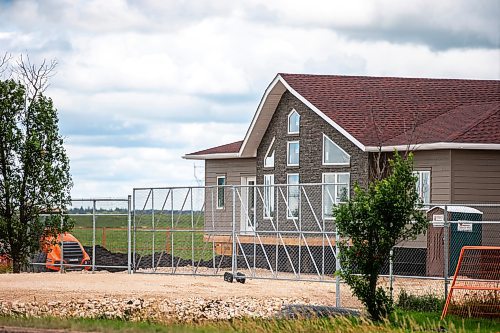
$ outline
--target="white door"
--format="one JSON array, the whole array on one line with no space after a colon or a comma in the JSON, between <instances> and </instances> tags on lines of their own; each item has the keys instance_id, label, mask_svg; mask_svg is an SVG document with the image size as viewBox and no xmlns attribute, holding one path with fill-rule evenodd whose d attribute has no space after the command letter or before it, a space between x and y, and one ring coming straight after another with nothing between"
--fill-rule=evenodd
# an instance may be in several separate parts
<instances>
[{"instance_id":1,"label":"white door","mask_svg":"<svg viewBox=\"0 0 500 333\"><path fill-rule=\"evenodd\" d=\"M253 234L255 231L255 222L256 216L255 212L256 202L255 190L256 178L255 176L250 176L248 177L241 177L241 185L244 185L241 189L241 232Z\"/></svg>"}]
</instances>

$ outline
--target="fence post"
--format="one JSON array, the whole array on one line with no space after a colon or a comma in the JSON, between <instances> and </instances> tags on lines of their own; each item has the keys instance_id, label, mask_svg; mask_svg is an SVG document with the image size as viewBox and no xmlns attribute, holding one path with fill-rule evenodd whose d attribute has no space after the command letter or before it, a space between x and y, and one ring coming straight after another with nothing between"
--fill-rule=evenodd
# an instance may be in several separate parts
<instances>
[{"instance_id":1,"label":"fence post","mask_svg":"<svg viewBox=\"0 0 500 333\"><path fill-rule=\"evenodd\" d=\"M64 222L63 211L61 210L60 220L60 224L61 232L59 238L60 236L60 244L61 254L60 269L60 273L64 273L64 233L62 232L64 224Z\"/></svg>"},{"instance_id":2,"label":"fence post","mask_svg":"<svg viewBox=\"0 0 500 333\"><path fill-rule=\"evenodd\" d=\"M137 271L136 270L136 223L135 219L136 215L135 208L136 195L136 191L137 190L133 189L133 196L132 207L133 213L132 211L133 227L133 248L132 252L133 254L132 258L133 272Z\"/></svg>"},{"instance_id":3,"label":"fence post","mask_svg":"<svg viewBox=\"0 0 500 333\"><path fill-rule=\"evenodd\" d=\"M236 197L236 189L234 185L231 187L232 191L232 273L234 278L236 276L237 268L237 260L236 255L237 251L236 246Z\"/></svg>"},{"instance_id":4,"label":"fence post","mask_svg":"<svg viewBox=\"0 0 500 333\"><path fill-rule=\"evenodd\" d=\"M448 287L449 281L448 277L449 273L449 243L450 245L449 238L449 227L448 216L447 205L445 205L444 208L444 218L443 237L444 247L443 245L444 265L444 293L445 299L447 299L448 293Z\"/></svg>"},{"instance_id":5,"label":"fence post","mask_svg":"<svg viewBox=\"0 0 500 333\"><path fill-rule=\"evenodd\" d=\"M106 227L102 227L102 235L101 239L102 245L104 248L107 248L106 241Z\"/></svg>"},{"instance_id":6,"label":"fence post","mask_svg":"<svg viewBox=\"0 0 500 333\"><path fill-rule=\"evenodd\" d=\"M341 270L341 265L339 255L340 255L340 251L339 247L340 239L337 226L335 227L336 231L335 249L336 269L336 307L341 307L341 293L340 282L340 278L339 274Z\"/></svg>"},{"instance_id":7,"label":"fence post","mask_svg":"<svg viewBox=\"0 0 500 333\"><path fill-rule=\"evenodd\" d=\"M389 275L390 281L389 279L390 286L389 291L390 289L390 298L392 303L394 301L393 282L394 277L393 272L393 249L392 247L390 251L389 264Z\"/></svg>"},{"instance_id":8,"label":"fence post","mask_svg":"<svg viewBox=\"0 0 500 333\"><path fill-rule=\"evenodd\" d=\"M151 206L152 214L151 212L152 222L152 256L151 261L152 267L151 267L153 271L156 271L155 264L155 225L154 196L154 190L155 189L151 188Z\"/></svg>"},{"instance_id":9,"label":"fence post","mask_svg":"<svg viewBox=\"0 0 500 333\"><path fill-rule=\"evenodd\" d=\"M192 273L195 274L196 270L194 256L195 258L195 251L194 246L195 248L194 239L194 228L195 230L194 221L194 217L193 198L193 187L191 187L190 190L190 196L191 224L191 249L192 269Z\"/></svg>"},{"instance_id":10,"label":"fence post","mask_svg":"<svg viewBox=\"0 0 500 333\"><path fill-rule=\"evenodd\" d=\"M96 246L96 201L94 200L93 199L92 216L93 229L92 236L92 271L94 274L95 268Z\"/></svg>"},{"instance_id":11,"label":"fence post","mask_svg":"<svg viewBox=\"0 0 500 333\"><path fill-rule=\"evenodd\" d=\"M127 202L128 200L127 217L127 270L128 274L132 274L131 266L132 260L131 251L131 195L128 195L128 197Z\"/></svg>"}]
</instances>

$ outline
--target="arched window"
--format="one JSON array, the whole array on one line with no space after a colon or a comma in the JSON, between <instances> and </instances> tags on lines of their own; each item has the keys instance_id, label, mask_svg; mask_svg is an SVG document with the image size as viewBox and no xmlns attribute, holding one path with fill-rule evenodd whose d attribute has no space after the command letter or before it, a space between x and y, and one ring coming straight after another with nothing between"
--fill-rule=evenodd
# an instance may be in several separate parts
<instances>
[{"instance_id":1,"label":"arched window","mask_svg":"<svg viewBox=\"0 0 500 333\"><path fill-rule=\"evenodd\" d=\"M299 133L300 121L300 116L297 111L294 110L296 109L292 109L292 110L288 116L288 134L297 134Z\"/></svg>"},{"instance_id":2,"label":"arched window","mask_svg":"<svg viewBox=\"0 0 500 333\"><path fill-rule=\"evenodd\" d=\"M341 148L327 136L323 133L323 165L350 165L350 156Z\"/></svg>"}]
</instances>

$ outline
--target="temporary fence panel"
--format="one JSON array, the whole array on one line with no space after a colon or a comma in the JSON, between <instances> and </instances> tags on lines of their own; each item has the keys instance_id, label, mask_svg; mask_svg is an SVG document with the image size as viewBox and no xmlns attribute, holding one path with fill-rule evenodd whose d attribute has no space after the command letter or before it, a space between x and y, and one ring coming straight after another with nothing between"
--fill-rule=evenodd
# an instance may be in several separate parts
<instances>
[{"instance_id":1,"label":"temporary fence panel","mask_svg":"<svg viewBox=\"0 0 500 333\"><path fill-rule=\"evenodd\" d=\"M226 270L231 268L231 257L224 248L216 248L216 238L231 237L231 220L227 221L226 225L223 217L226 207L230 205L228 193L217 193L217 188L191 187L187 188L158 188L134 189L133 258L134 272L146 272L178 274L219 275L223 274L222 268ZM219 195L219 204L224 203L225 207L217 207L217 195ZM206 209L206 201L211 206Z\"/></svg>"},{"instance_id":2,"label":"temporary fence panel","mask_svg":"<svg viewBox=\"0 0 500 333\"><path fill-rule=\"evenodd\" d=\"M91 271L101 270L116 271L131 270L131 196L127 198L107 198L73 199L66 212L62 212L59 218L68 217L73 224L73 228L63 236L59 235L57 242L50 247L50 253L41 252L32 258L31 265L34 271L56 270L62 272L66 270L79 270L83 269ZM57 262L49 262L53 258L57 258ZM88 261L83 260L88 254Z\"/></svg>"},{"instance_id":3,"label":"temporary fence panel","mask_svg":"<svg viewBox=\"0 0 500 333\"><path fill-rule=\"evenodd\" d=\"M442 313L442 320L448 313L466 317L477 317L500 318L500 246L496 247L492 246L464 246L461 250L448 297Z\"/></svg>"},{"instance_id":4,"label":"temporary fence panel","mask_svg":"<svg viewBox=\"0 0 500 333\"><path fill-rule=\"evenodd\" d=\"M244 274L248 278L330 282L335 284L337 304L350 305L352 299L350 291L341 282L335 272L341 269L338 257L338 238L332 212L333 205L346 199L346 184L272 184L256 185L254 178L249 177L243 185L226 185L199 187L138 188L133 193L133 266L134 272L201 275L222 275L227 272ZM403 289L409 294L434 294L443 298L447 295L450 278L456 266L461 248L468 245L500 245L500 204L478 204L468 205L433 203L422 206L422 212L430 222L428 229L415 239L401 242L396 245L381 272L380 284L390 289L392 297L397 300L398 295Z\"/></svg>"}]
</instances>

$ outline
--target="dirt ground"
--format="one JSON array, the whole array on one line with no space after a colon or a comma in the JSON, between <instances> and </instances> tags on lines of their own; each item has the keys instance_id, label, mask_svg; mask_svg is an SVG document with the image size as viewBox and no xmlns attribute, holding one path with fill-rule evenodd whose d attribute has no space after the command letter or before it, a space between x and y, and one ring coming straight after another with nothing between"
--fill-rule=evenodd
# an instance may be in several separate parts
<instances>
[{"instance_id":1,"label":"dirt ground","mask_svg":"<svg viewBox=\"0 0 500 333\"><path fill-rule=\"evenodd\" d=\"M178 300L197 297L207 299L219 299L249 297L258 299L279 298L288 298L301 299L309 303L331 306L335 304L336 295L335 290L335 283L291 281L247 279L245 284L225 282L222 277L154 274L135 274L98 272L94 274L87 272L69 272L64 274L54 273L45 273L0 274L0 301L39 302L98 299L105 297L116 298L148 298ZM394 295L397 296L402 289L412 294L442 294L443 281L415 279L408 279L396 278L394 284ZM351 293L347 285L341 284L341 300L342 306L352 308L360 308L361 304ZM381 278L381 284L388 288L388 279Z\"/></svg>"},{"instance_id":2,"label":"dirt ground","mask_svg":"<svg viewBox=\"0 0 500 333\"><path fill-rule=\"evenodd\" d=\"M0 300L25 302L34 301L44 301L90 299L106 297L124 298L131 297L180 299L198 297L210 299L232 297L250 297L266 299L271 297L296 298L306 298L313 302L332 306L335 302L335 285L330 283L277 281L269 280L247 280L245 284L224 282L222 277L155 275L150 274L98 273L94 274L78 272L69 272L64 274L54 273L40 273L0 274Z\"/></svg>"}]
</instances>

